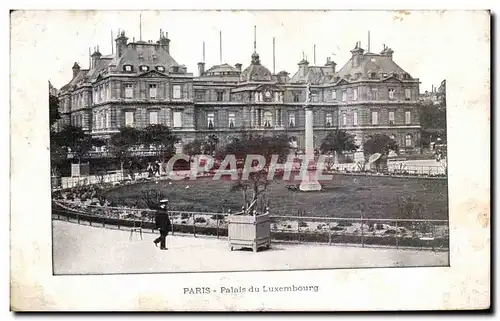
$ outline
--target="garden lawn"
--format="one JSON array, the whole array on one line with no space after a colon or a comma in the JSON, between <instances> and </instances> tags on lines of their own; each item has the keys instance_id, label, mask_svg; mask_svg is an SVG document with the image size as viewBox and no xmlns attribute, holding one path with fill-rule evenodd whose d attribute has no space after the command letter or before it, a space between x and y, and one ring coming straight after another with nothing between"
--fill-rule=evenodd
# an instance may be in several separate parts
<instances>
[{"instance_id":1,"label":"garden lawn","mask_svg":"<svg viewBox=\"0 0 500 321\"><path fill-rule=\"evenodd\" d=\"M359 203L365 203L365 218L411 218L401 216L397 199L410 198L423 205L423 217L427 219L448 219L447 180L438 180L411 178L399 178L380 176L365 176L335 175L333 180L328 182L322 182L323 190L319 192L309 192L291 191L286 188L287 183L277 179L269 185L267 194L272 215L297 215L298 211L306 211L305 216L322 216L349 218L360 218ZM200 178L192 181L188 180L172 182L164 181L152 182L117 187L107 193L108 200L115 206L130 206L147 207L141 198L141 190L152 188L162 191L163 195L170 201L169 208L175 210L209 212L226 212L230 208L233 212L241 209L243 196L241 192L230 192L231 181L215 181L210 178Z\"/></svg>"}]
</instances>

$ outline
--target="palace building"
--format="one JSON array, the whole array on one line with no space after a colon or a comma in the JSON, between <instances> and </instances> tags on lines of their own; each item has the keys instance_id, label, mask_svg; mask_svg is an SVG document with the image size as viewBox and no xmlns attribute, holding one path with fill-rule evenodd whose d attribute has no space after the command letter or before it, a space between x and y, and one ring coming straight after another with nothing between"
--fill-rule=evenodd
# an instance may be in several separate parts
<instances>
[{"instance_id":1,"label":"palace building","mask_svg":"<svg viewBox=\"0 0 500 321\"><path fill-rule=\"evenodd\" d=\"M144 127L150 124L162 124L170 127L184 144L196 138L203 138L210 134L216 134L222 144L243 130L262 133L286 133L294 146L300 149L304 148L304 105L306 97L306 84L311 84L311 104L314 111L314 144L316 149L330 130L343 129L355 136L356 142L360 144L374 134L385 134L395 139L402 150L414 147L420 135L419 108L419 81L397 65L393 58L394 51L385 46L380 53L367 52L357 43L351 51L352 57L339 69L334 61L328 58L323 66L313 66L305 59L300 61L293 75L283 71L274 74L264 65L256 51L249 56L246 66L222 64L205 69L205 62L199 62L196 77L170 55L171 42L167 33L160 32L160 39L156 41L130 41L122 30L115 40L114 54L102 55L97 47L90 56L90 69L82 69L77 62L73 67L73 76L70 82L59 90L61 119L57 125L72 124L81 127L91 135L106 138L115 133L123 126Z\"/></svg>"}]
</instances>

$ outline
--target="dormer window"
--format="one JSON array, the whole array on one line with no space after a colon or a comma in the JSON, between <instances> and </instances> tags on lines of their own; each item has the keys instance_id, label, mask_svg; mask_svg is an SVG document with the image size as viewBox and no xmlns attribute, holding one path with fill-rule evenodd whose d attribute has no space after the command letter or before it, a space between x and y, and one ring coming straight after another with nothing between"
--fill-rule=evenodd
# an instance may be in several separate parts
<instances>
[{"instance_id":1,"label":"dormer window","mask_svg":"<svg viewBox=\"0 0 500 321\"><path fill-rule=\"evenodd\" d=\"M397 73L393 73L393 77L398 78L399 78L399 75Z\"/></svg>"},{"instance_id":2,"label":"dormer window","mask_svg":"<svg viewBox=\"0 0 500 321\"><path fill-rule=\"evenodd\" d=\"M124 71L128 72L132 72L133 70L133 66L131 65L124 65L123 67Z\"/></svg>"},{"instance_id":3,"label":"dormer window","mask_svg":"<svg viewBox=\"0 0 500 321\"><path fill-rule=\"evenodd\" d=\"M141 67L140 65L140 70L143 71L148 71L149 69L149 67L144 65L142 65Z\"/></svg>"},{"instance_id":4,"label":"dormer window","mask_svg":"<svg viewBox=\"0 0 500 321\"><path fill-rule=\"evenodd\" d=\"M372 72L370 75L371 78L377 78L377 76L376 72Z\"/></svg>"},{"instance_id":5,"label":"dormer window","mask_svg":"<svg viewBox=\"0 0 500 321\"><path fill-rule=\"evenodd\" d=\"M164 72L165 70L166 69L162 66L156 66L156 70L161 71L159 72Z\"/></svg>"},{"instance_id":6,"label":"dormer window","mask_svg":"<svg viewBox=\"0 0 500 321\"><path fill-rule=\"evenodd\" d=\"M179 72L179 67L175 66L173 67L172 68L172 72L176 73Z\"/></svg>"}]
</instances>

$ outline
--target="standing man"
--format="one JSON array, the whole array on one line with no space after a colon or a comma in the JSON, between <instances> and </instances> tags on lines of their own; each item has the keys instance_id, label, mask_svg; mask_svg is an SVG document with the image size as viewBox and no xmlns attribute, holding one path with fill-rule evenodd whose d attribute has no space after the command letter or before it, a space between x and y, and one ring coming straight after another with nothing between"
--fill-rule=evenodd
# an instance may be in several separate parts
<instances>
[{"instance_id":1,"label":"standing man","mask_svg":"<svg viewBox=\"0 0 500 321\"><path fill-rule=\"evenodd\" d=\"M171 223L167 211L168 200L164 199L165 200L161 200L158 208L155 214L155 220L156 228L158 228L160 232L160 237L159 237L153 241L156 246L160 243L160 250L167 250L166 245L166 238L171 227Z\"/></svg>"}]
</instances>

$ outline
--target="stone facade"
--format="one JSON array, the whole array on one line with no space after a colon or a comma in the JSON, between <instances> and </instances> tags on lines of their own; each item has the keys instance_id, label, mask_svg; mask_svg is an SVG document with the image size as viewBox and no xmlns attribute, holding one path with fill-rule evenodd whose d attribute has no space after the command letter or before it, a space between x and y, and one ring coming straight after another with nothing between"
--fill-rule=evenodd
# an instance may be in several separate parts
<instances>
[{"instance_id":1,"label":"stone facade","mask_svg":"<svg viewBox=\"0 0 500 321\"><path fill-rule=\"evenodd\" d=\"M210 134L217 134L222 144L243 130L264 133L285 133L297 142L297 148L304 149L304 108L306 84L311 83L312 99L311 103L314 114L314 144L317 149L329 131L339 128L352 133L360 144L374 134L385 134L394 138L402 149L414 147L420 136L419 104L419 80L410 76L393 61L393 51L385 46L379 54L365 52L357 43L352 52L352 57L340 70L336 71L336 63L328 59L324 66L310 66L306 59L299 62L297 71L290 79L287 72L272 74L260 61L258 53L254 52L251 57L249 66L242 71L240 63L233 66L226 64L216 65L205 71L205 63L198 63L198 75L194 76L169 55L170 41L162 32L160 40L155 43L142 41L129 43L123 31L116 40L116 55L103 56L96 50L92 55L90 69L81 69L77 63L73 66L73 79L58 92L62 117L60 123L82 126L89 134L106 138L124 126L144 127L152 123L163 124L170 127L181 139L184 144L196 138L203 138Z\"/></svg>"}]
</instances>

